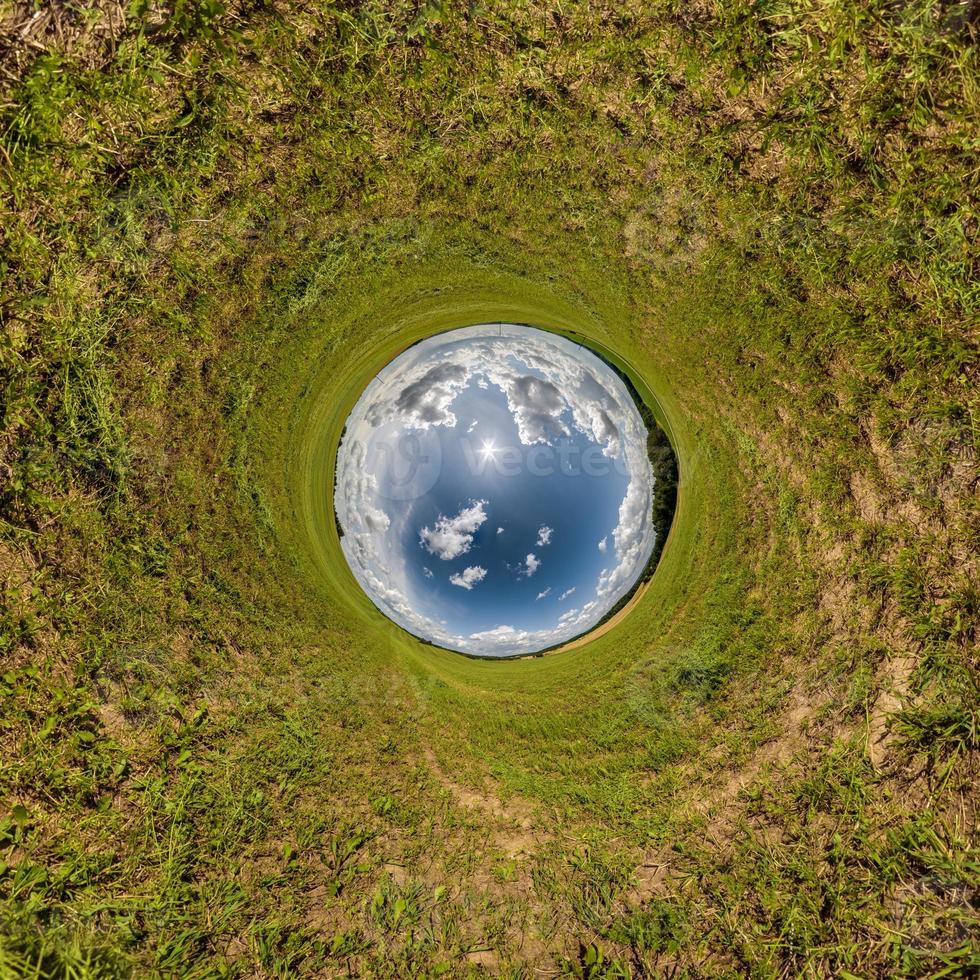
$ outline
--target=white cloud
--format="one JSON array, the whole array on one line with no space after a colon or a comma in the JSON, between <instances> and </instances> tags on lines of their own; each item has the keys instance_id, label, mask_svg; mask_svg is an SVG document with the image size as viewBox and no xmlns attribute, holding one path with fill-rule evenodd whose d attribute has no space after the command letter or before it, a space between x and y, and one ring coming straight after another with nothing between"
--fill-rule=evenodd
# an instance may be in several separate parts
<instances>
[{"instance_id":1,"label":"white cloud","mask_svg":"<svg viewBox=\"0 0 980 980\"><path fill-rule=\"evenodd\" d=\"M432 570L427 567L423 567L423 573L425 577L429 579L433 578L433 574Z\"/></svg>"},{"instance_id":2,"label":"white cloud","mask_svg":"<svg viewBox=\"0 0 980 980\"><path fill-rule=\"evenodd\" d=\"M546 525L542 525L538 530L537 543L536 541L537 546L542 547L550 544L551 539L554 529Z\"/></svg>"},{"instance_id":3,"label":"white cloud","mask_svg":"<svg viewBox=\"0 0 980 980\"><path fill-rule=\"evenodd\" d=\"M470 549L475 531L486 521L487 516L484 510L487 504L486 500L471 501L469 506L462 509L457 516L450 518L440 514L433 528L423 527L419 533L420 543L431 553L443 560L451 560L467 553Z\"/></svg>"},{"instance_id":4,"label":"white cloud","mask_svg":"<svg viewBox=\"0 0 980 980\"><path fill-rule=\"evenodd\" d=\"M344 495L335 497L335 505L339 519L344 530L344 550L353 557L357 565L368 567L378 562L378 554L376 543L382 540L391 523L387 514L377 506L377 482L374 475L366 472L364 462L366 451L363 442L354 440L344 461L343 481Z\"/></svg>"},{"instance_id":5,"label":"white cloud","mask_svg":"<svg viewBox=\"0 0 980 980\"><path fill-rule=\"evenodd\" d=\"M508 625L501 625L494 629L470 634L469 639L481 643L487 643L495 645L505 644L510 645L518 644L524 639L531 635L525 631L516 629Z\"/></svg>"},{"instance_id":6,"label":"white cloud","mask_svg":"<svg viewBox=\"0 0 980 980\"><path fill-rule=\"evenodd\" d=\"M571 587L571 588L561 593L558 600L559 602L563 601L577 591L577 587Z\"/></svg>"},{"instance_id":7,"label":"white cloud","mask_svg":"<svg viewBox=\"0 0 980 980\"><path fill-rule=\"evenodd\" d=\"M423 374L404 385L393 400L380 398L367 408L365 417L373 427L377 427L392 419L397 418L423 429L433 425L456 425L456 418L449 407L468 382L469 373L465 365L444 361L425 370Z\"/></svg>"},{"instance_id":8,"label":"white cloud","mask_svg":"<svg viewBox=\"0 0 980 980\"><path fill-rule=\"evenodd\" d=\"M537 601L548 596L552 590L550 586L544 590L538 593L535 601Z\"/></svg>"},{"instance_id":9,"label":"white cloud","mask_svg":"<svg viewBox=\"0 0 980 980\"><path fill-rule=\"evenodd\" d=\"M503 527L497 527L496 532L497 536L498 535L505 532Z\"/></svg>"},{"instance_id":10,"label":"white cloud","mask_svg":"<svg viewBox=\"0 0 980 980\"><path fill-rule=\"evenodd\" d=\"M607 552L608 540L608 535L599 540L598 547L599 552L604 554Z\"/></svg>"},{"instance_id":11,"label":"white cloud","mask_svg":"<svg viewBox=\"0 0 980 980\"><path fill-rule=\"evenodd\" d=\"M597 595L601 597L622 595L640 570L651 550L647 543L652 543L652 528L650 517L652 498L651 488L640 479L632 477L619 509L619 522L613 532L613 537L618 563L612 570L603 570L597 583ZM649 471L649 462L644 461Z\"/></svg>"},{"instance_id":12,"label":"white cloud","mask_svg":"<svg viewBox=\"0 0 980 980\"><path fill-rule=\"evenodd\" d=\"M559 418L568 406L558 386L551 381L528 374L499 368L488 372L489 379L504 391L522 443L526 445L549 442L556 437L571 435L568 426Z\"/></svg>"},{"instance_id":13,"label":"white cloud","mask_svg":"<svg viewBox=\"0 0 980 980\"><path fill-rule=\"evenodd\" d=\"M478 420L473 420L469 426L466 431L468 434L472 433L478 424Z\"/></svg>"},{"instance_id":14,"label":"white cloud","mask_svg":"<svg viewBox=\"0 0 980 980\"><path fill-rule=\"evenodd\" d=\"M454 585L470 590L485 578L487 573L485 568L478 566L470 566L464 569L462 573L457 572L450 576L449 581Z\"/></svg>"},{"instance_id":15,"label":"white cloud","mask_svg":"<svg viewBox=\"0 0 980 980\"><path fill-rule=\"evenodd\" d=\"M521 570L521 574L530 577L537 571L541 564L541 562L533 553L529 553L526 557L524 565Z\"/></svg>"},{"instance_id":16,"label":"white cloud","mask_svg":"<svg viewBox=\"0 0 980 980\"><path fill-rule=\"evenodd\" d=\"M590 628L602 616L603 606L594 599L578 609L572 609L562 615L554 628L534 631L521 630L510 625L501 625L493 629L471 634L465 639L470 643L479 645L479 652L487 653L491 651L496 655L520 654L557 645L568 640Z\"/></svg>"}]
</instances>

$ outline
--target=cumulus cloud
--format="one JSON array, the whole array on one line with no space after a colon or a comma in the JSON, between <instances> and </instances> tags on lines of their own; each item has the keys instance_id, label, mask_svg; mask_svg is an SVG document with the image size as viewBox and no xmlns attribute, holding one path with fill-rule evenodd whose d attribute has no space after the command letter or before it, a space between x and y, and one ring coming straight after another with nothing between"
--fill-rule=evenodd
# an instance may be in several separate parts
<instances>
[{"instance_id":1,"label":"cumulus cloud","mask_svg":"<svg viewBox=\"0 0 980 980\"><path fill-rule=\"evenodd\" d=\"M348 486L348 498L357 510L360 526L369 532L385 532L390 525L390 519L386 513L375 505L375 496L377 489L376 477L363 471L365 451L363 444L357 443L352 448L352 462L357 471L352 476Z\"/></svg>"},{"instance_id":2,"label":"cumulus cloud","mask_svg":"<svg viewBox=\"0 0 980 980\"><path fill-rule=\"evenodd\" d=\"M469 506L464 508L454 517L439 516L433 527L423 527L419 533L420 544L433 554L443 560L452 560L466 553L470 550L475 532L488 518L484 510L488 502L484 500L471 501Z\"/></svg>"},{"instance_id":3,"label":"cumulus cloud","mask_svg":"<svg viewBox=\"0 0 980 980\"><path fill-rule=\"evenodd\" d=\"M552 589L550 586L537 594L535 602L541 599L547 597L551 593Z\"/></svg>"},{"instance_id":4,"label":"cumulus cloud","mask_svg":"<svg viewBox=\"0 0 980 980\"><path fill-rule=\"evenodd\" d=\"M486 643L494 645L516 645L531 635L525 631L516 629L509 625L502 625L490 630L471 633L469 639L478 643Z\"/></svg>"},{"instance_id":5,"label":"cumulus cloud","mask_svg":"<svg viewBox=\"0 0 980 980\"><path fill-rule=\"evenodd\" d=\"M424 576L429 579L433 578L434 574L430 568L423 566L423 572Z\"/></svg>"},{"instance_id":6,"label":"cumulus cloud","mask_svg":"<svg viewBox=\"0 0 980 980\"><path fill-rule=\"evenodd\" d=\"M533 553L529 553L526 557L525 561L521 569L521 574L530 577L537 571L541 564L541 562Z\"/></svg>"},{"instance_id":7,"label":"cumulus cloud","mask_svg":"<svg viewBox=\"0 0 980 980\"><path fill-rule=\"evenodd\" d=\"M562 414L568 406L558 387L553 382L528 374L521 374L514 372L497 371L489 376L505 393L509 407L517 426L520 439L523 444L547 443L556 437L570 435L568 427L561 419Z\"/></svg>"},{"instance_id":8,"label":"cumulus cloud","mask_svg":"<svg viewBox=\"0 0 980 980\"><path fill-rule=\"evenodd\" d=\"M497 527L496 532L497 536L498 535L505 532L503 527Z\"/></svg>"},{"instance_id":9,"label":"cumulus cloud","mask_svg":"<svg viewBox=\"0 0 980 980\"><path fill-rule=\"evenodd\" d=\"M550 544L553 532L553 528L543 524L538 530L537 543L536 541L537 546L542 547Z\"/></svg>"},{"instance_id":10,"label":"cumulus cloud","mask_svg":"<svg viewBox=\"0 0 980 980\"><path fill-rule=\"evenodd\" d=\"M603 454L612 458L619 456L623 448L622 441L621 424L631 428L629 419L618 400L610 396L609 389L591 371L582 371L577 378L576 396L570 405L575 426L581 431L591 434L595 442L603 446ZM621 421L614 421L614 416Z\"/></svg>"},{"instance_id":11,"label":"cumulus cloud","mask_svg":"<svg viewBox=\"0 0 980 980\"><path fill-rule=\"evenodd\" d=\"M612 595L621 595L641 568L650 549L646 544L652 540L650 513L652 501L650 488L636 478L630 480L627 490L619 509L619 522L613 532L613 537L618 563L614 568L601 572L597 586L597 594L601 597Z\"/></svg>"},{"instance_id":12,"label":"cumulus cloud","mask_svg":"<svg viewBox=\"0 0 980 980\"><path fill-rule=\"evenodd\" d=\"M433 425L456 425L456 418L449 407L467 383L469 373L463 364L444 362L431 367L420 376L408 382L399 392L393 401L384 397L376 401L366 410L366 418L372 426L377 427L394 418L398 418L418 428L426 428Z\"/></svg>"},{"instance_id":13,"label":"cumulus cloud","mask_svg":"<svg viewBox=\"0 0 980 980\"><path fill-rule=\"evenodd\" d=\"M567 590L561 593L558 600L559 602L563 601L577 591L577 587L572 587Z\"/></svg>"},{"instance_id":14,"label":"cumulus cloud","mask_svg":"<svg viewBox=\"0 0 980 980\"><path fill-rule=\"evenodd\" d=\"M486 569L480 566L469 566L461 572L454 573L449 577L449 581L454 585L470 590L485 578L487 573Z\"/></svg>"},{"instance_id":15,"label":"cumulus cloud","mask_svg":"<svg viewBox=\"0 0 980 980\"><path fill-rule=\"evenodd\" d=\"M537 650L560 644L589 629L601 616L604 610L600 602L593 600L578 608L572 609L563 614L554 628L533 631L523 630L510 625L501 625L493 629L470 634L466 639L470 644L477 645L481 652L503 656Z\"/></svg>"},{"instance_id":16,"label":"cumulus cloud","mask_svg":"<svg viewBox=\"0 0 980 980\"><path fill-rule=\"evenodd\" d=\"M599 552L604 554L607 552L608 540L608 535L603 537L598 543L598 548Z\"/></svg>"},{"instance_id":17,"label":"cumulus cloud","mask_svg":"<svg viewBox=\"0 0 980 980\"><path fill-rule=\"evenodd\" d=\"M374 475L365 471L364 462L366 451L363 442L354 441L349 450L344 465L343 473L345 492L343 496L335 498L335 506L344 531L345 550L354 557L357 564L368 566L378 561L378 554L375 542L390 528L390 518L376 503L377 483Z\"/></svg>"}]
</instances>

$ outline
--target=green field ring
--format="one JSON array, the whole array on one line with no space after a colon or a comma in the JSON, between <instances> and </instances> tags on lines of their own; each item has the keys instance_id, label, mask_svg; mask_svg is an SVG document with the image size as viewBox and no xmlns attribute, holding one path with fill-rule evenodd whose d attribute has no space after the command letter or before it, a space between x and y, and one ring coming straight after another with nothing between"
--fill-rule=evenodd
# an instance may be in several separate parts
<instances>
[{"instance_id":1,"label":"green field ring","mask_svg":"<svg viewBox=\"0 0 980 980\"><path fill-rule=\"evenodd\" d=\"M353 631L366 671L373 662L439 678L470 693L519 691L528 696L538 688L571 684L581 691L613 675L619 676L675 623L675 614L691 588L698 511L704 499L699 447L685 417L682 402L653 358L630 345L629 337L638 327L602 269L595 270L595 291L579 275L573 288L558 280L475 263L464 257L450 263L443 257L413 262L411 270L373 267L338 282L332 296L317 308L297 341L296 351L284 352L277 369L291 376L277 390L294 393L292 405L284 396L276 411L280 422L273 456L284 461L280 491L281 541L292 551L310 590L325 597L332 612L330 626ZM626 372L673 442L680 473L678 503L668 540L648 589L621 623L579 647L538 657L487 662L423 644L388 620L368 599L351 573L341 549L332 504L336 451L349 412L369 381L400 352L422 338L470 324L501 321L531 324L584 342Z\"/></svg>"}]
</instances>

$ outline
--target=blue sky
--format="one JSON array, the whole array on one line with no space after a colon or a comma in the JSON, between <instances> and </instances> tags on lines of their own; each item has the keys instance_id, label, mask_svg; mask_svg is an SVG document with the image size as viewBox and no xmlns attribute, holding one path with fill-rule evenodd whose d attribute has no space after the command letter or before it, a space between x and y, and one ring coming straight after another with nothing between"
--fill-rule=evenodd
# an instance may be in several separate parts
<instances>
[{"instance_id":1,"label":"blue sky","mask_svg":"<svg viewBox=\"0 0 980 980\"><path fill-rule=\"evenodd\" d=\"M339 453L335 500L345 554L361 586L384 613L411 632L448 648L484 655L512 655L542 649L586 631L632 586L652 550L652 477L645 449L646 431L629 394L617 375L586 349L563 338L534 328L495 324L460 329L419 343L391 362L368 387L352 411Z\"/></svg>"}]
</instances>

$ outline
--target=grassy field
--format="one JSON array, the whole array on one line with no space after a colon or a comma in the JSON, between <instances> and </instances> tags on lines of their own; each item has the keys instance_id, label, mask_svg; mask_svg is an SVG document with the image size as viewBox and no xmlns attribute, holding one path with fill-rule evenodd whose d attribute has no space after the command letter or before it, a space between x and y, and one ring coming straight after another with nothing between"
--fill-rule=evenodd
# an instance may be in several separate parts
<instances>
[{"instance_id":1,"label":"grassy field","mask_svg":"<svg viewBox=\"0 0 980 980\"><path fill-rule=\"evenodd\" d=\"M872 0L597 3L99 2L87 5L8 3L0 7L0 318L0 977L232 976L969 977L980 971L978 521L980 74L976 3ZM371 375L408 343L441 329L501 319L577 334L622 359L661 408L680 462L679 510L658 570L630 615L592 642L547 657L491 664L423 646L385 620L357 588L338 547L330 496L336 445L347 413Z\"/></svg>"}]
</instances>

